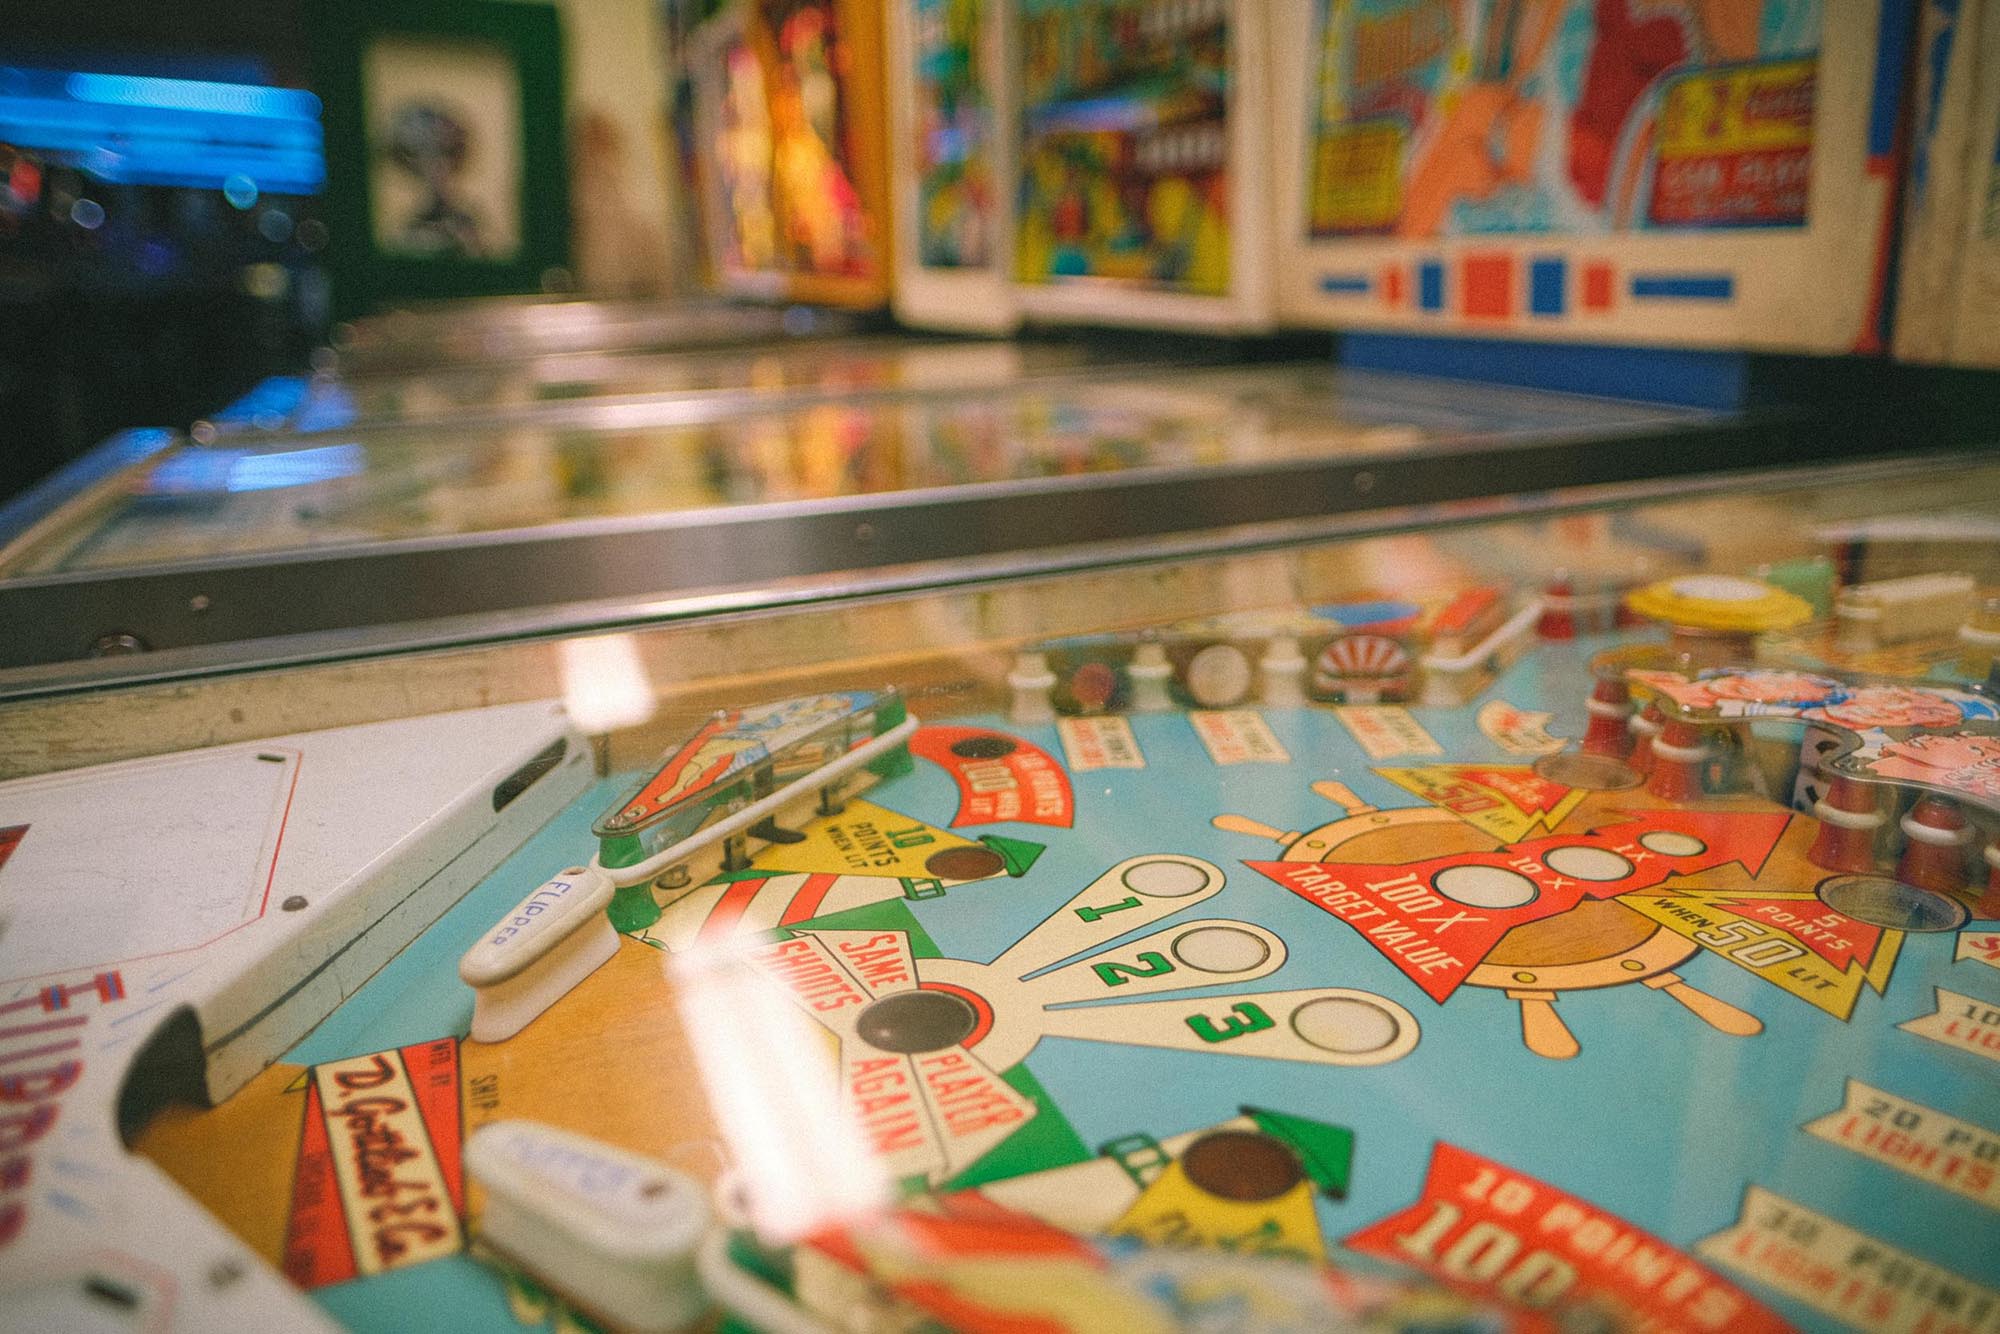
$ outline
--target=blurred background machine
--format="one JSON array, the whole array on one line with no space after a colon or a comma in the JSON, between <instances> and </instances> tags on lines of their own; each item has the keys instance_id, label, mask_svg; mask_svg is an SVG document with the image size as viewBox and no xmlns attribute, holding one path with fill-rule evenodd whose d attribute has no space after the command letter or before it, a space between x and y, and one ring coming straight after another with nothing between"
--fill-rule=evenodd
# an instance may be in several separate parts
<instances>
[{"instance_id":1,"label":"blurred background machine","mask_svg":"<svg viewBox=\"0 0 2000 1334\"><path fill-rule=\"evenodd\" d=\"M1974 282L1979 247L1949 240L1981 194L1979 100L1994 24L1869 0L1803 6L1747 0L1637 10L1616 0L1450 8L1413 0L1267 7L1228 0L642 0L554 5L481 0L422 7L294 0L277 23L237 27L205 9L169 33L135 6L31 14L5 42L0 209L25 314L0 375L21 404L0 556L25 624L8 661L42 668L83 655L400 627L503 604L517 612L884 567L938 554L1042 562L1076 541L1133 541L1574 482L1990 442L1991 380L1906 360L1966 358L1939 322ZM287 591L303 560L390 560L412 543L432 547L430 578L312 569L309 598ZM738 536L782 512L817 533L750 557ZM85 370L124 341L180 338L179 359L132 350L128 372ZM173 319L128 305L136 290L177 294ZM610 554L642 533L697 545ZM1032 517L969 518L1008 494ZM442 573L472 560L493 577Z\"/></svg>"}]
</instances>

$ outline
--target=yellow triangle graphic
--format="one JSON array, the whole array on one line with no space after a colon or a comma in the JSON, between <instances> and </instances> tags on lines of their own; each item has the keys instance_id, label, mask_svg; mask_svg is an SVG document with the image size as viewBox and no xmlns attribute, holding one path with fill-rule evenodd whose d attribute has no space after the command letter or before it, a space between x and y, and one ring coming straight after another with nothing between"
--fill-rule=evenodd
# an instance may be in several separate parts
<instances>
[{"instance_id":1,"label":"yellow triangle graphic","mask_svg":"<svg viewBox=\"0 0 2000 1334\"><path fill-rule=\"evenodd\" d=\"M974 842L864 800L850 798L841 814L816 819L799 831L806 836L800 843L772 843L757 854L753 862L758 871L952 879L976 878L927 868L927 862L942 850L980 847Z\"/></svg>"},{"instance_id":2,"label":"yellow triangle graphic","mask_svg":"<svg viewBox=\"0 0 2000 1334\"><path fill-rule=\"evenodd\" d=\"M1531 767L1505 764L1475 765L1444 764L1406 767L1380 767L1375 772L1429 803L1449 811L1503 843L1521 842L1533 835L1553 833L1586 795L1583 790L1568 788L1537 776Z\"/></svg>"},{"instance_id":3,"label":"yellow triangle graphic","mask_svg":"<svg viewBox=\"0 0 2000 1334\"><path fill-rule=\"evenodd\" d=\"M1131 1235L1153 1245L1212 1247L1242 1253L1276 1253L1323 1259L1324 1245L1314 1208L1311 1182L1303 1179L1272 1199L1239 1202L1219 1197L1190 1182L1180 1161L1170 1164L1111 1229L1114 1234Z\"/></svg>"}]
</instances>

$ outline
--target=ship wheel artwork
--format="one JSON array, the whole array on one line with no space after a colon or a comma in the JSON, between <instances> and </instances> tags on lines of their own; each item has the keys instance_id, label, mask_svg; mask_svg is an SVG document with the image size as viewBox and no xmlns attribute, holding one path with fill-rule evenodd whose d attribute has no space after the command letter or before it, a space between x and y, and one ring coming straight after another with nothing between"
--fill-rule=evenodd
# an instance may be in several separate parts
<instances>
[{"instance_id":1,"label":"ship wheel artwork","mask_svg":"<svg viewBox=\"0 0 2000 1334\"><path fill-rule=\"evenodd\" d=\"M1523 1041L1530 1050L1554 1060L1575 1057L1582 1048L1555 1008L1560 994L1640 983L1673 999L1717 1031L1738 1036L1758 1035L1764 1026L1758 1018L1691 985L1675 971L1701 951L1701 946L1609 898L1585 898L1560 913L1513 927L1497 940L1463 978L1464 984L1499 990L1520 1005ZM1382 810L1363 801L1343 783L1327 780L1312 783L1313 791L1341 808L1341 817L1305 832L1286 831L1234 814L1217 815L1211 822L1224 831L1276 841L1286 863L1342 862L1390 866L1466 853L1492 853L1504 846L1501 840L1443 808L1425 807ZM1499 866L1472 864L1445 868L1431 879L1437 896L1471 909L1506 909L1528 904L1538 891L1534 880ZM1554 848L1542 854L1551 867L1569 877L1591 881L1628 868L1606 862L1612 854L1579 838L1575 846ZM1640 835L1656 842L1661 853L1691 854L1700 840L1667 830Z\"/></svg>"}]
</instances>

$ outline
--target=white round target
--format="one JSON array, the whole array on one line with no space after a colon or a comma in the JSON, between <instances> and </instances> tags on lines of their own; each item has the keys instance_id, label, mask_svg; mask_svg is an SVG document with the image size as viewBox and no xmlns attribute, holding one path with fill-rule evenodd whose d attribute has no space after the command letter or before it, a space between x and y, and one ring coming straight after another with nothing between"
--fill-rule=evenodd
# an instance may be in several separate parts
<instances>
[{"instance_id":1,"label":"white round target","mask_svg":"<svg viewBox=\"0 0 2000 1334\"><path fill-rule=\"evenodd\" d=\"M1368 992L1337 989L1322 993L1298 1006L1290 1016L1290 1027L1302 1041L1336 1059L1336 1063L1352 1065L1374 1065L1396 1060L1414 1050L1420 1034L1415 1018L1400 1005Z\"/></svg>"},{"instance_id":2,"label":"white round target","mask_svg":"<svg viewBox=\"0 0 2000 1334\"><path fill-rule=\"evenodd\" d=\"M1432 878L1432 888L1445 897L1468 906L1496 909L1518 907L1532 902L1538 897L1539 889L1529 877L1506 868L1483 865L1462 865L1444 868Z\"/></svg>"},{"instance_id":3,"label":"white round target","mask_svg":"<svg viewBox=\"0 0 2000 1334\"><path fill-rule=\"evenodd\" d=\"M1229 926L1205 926L1189 930L1176 937L1170 946L1170 953L1181 963L1202 972L1225 974L1243 973L1259 967L1270 957L1270 947L1263 938L1247 930Z\"/></svg>"},{"instance_id":4,"label":"white round target","mask_svg":"<svg viewBox=\"0 0 2000 1334\"><path fill-rule=\"evenodd\" d=\"M1182 862L1164 859L1142 862L1126 869L1120 876L1125 886L1137 893L1153 897L1176 898L1198 893L1209 885L1209 877L1202 869Z\"/></svg>"},{"instance_id":5,"label":"white round target","mask_svg":"<svg viewBox=\"0 0 2000 1334\"><path fill-rule=\"evenodd\" d=\"M1253 679L1251 666L1245 654L1233 645L1217 644L1200 649L1191 659L1186 674L1187 687L1196 702L1207 708L1228 707L1240 702L1248 693Z\"/></svg>"},{"instance_id":6,"label":"white round target","mask_svg":"<svg viewBox=\"0 0 2000 1334\"><path fill-rule=\"evenodd\" d=\"M1668 831L1654 831L1642 835L1638 840L1641 846L1653 852L1663 855L1681 857L1699 855L1707 850L1706 842L1691 835Z\"/></svg>"},{"instance_id":7,"label":"white round target","mask_svg":"<svg viewBox=\"0 0 2000 1334\"><path fill-rule=\"evenodd\" d=\"M1553 849L1544 854L1543 861L1557 873L1574 879L1597 882L1615 881L1629 876L1634 869L1631 862L1620 854L1607 849L1590 846L1573 845Z\"/></svg>"}]
</instances>

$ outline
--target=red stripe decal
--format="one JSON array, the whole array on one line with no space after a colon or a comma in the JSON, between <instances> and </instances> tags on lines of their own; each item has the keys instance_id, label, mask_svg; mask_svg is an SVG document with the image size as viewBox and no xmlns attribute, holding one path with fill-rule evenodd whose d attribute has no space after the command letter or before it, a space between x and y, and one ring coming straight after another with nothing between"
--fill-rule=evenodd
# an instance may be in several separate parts
<instances>
[{"instance_id":1,"label":"red stripe decal","mask_svg":"<svg viewBox=\"0 0 2000 1334\"><path fill-rule=\"evenodd\" d=\"M27 1059L51 1054L80 1046L80 1040L75 1038L65 1040L0 1056L0 1066Z\"/></svg>"},{"instance_id":2,"label":"red stripe decal","mask_svg":"<svg viewBox=\"0 0 2000 1334\"><path fill-rule=\"evenodd\" d=\"M29 1024L0 1027L0 1039L9 1039L30 1034L62 1028L79 1026L88 1022L88 1016L72 1016Z\"/></svg>"},{"instance_id":3,"label":"red stripe decal","mask_svg":"<svg viewBox=\"0 0 2000 1334\"><path fill-rule=\"evenodd\" d=\"M726 936L745 914L751 901L767 882L767 878L761 877L734 882L725 892L707 918L699 934L701 939L718 939Z\"/></svg>"},{"instance_id":4,"label":"red stripe decal","mask_svg":"<svg viewBox=\"0 0 2000 1334\"><path fill-rule=\"evenodd\" d=\"M822 903L839 876L827 873L814 873L809 876L787 906L780 920L780 925L787 926L810 919L818 915Z\"/></svg>"},{"instance_id":5,"label":"red stripe decal","mask_svg":"<svg viewBox=\"0 0 2000 1334\"><path fill-rule=\"evenodd\" d=\"M303 752L290 751L294 758L291 779L273 848L271 862L258 911L259 918L267 911L269 899L285 835L303 761Z\"/></svg>"},{"instance_id":6,"label":"red stripe decal","mask_svg":"<svg viewBox=\"0 0 2000 1334\"><path fill-rule=\"evenodd\" d=\"M353 1279L358 1273L340 1194L321 1098L308 1073L301 1139L293 1175L292 1194L283 1265L284 1273L296 1286L311 1289Z\"/></svg>"},{"instance_id":7,"label":"red stripe decal","mask_svg":"<svg viewBox=\"0 0 2000 1334\"><path fill-rule=\"evenodd\" d=\"M461 1151L462 1139L458 1040L449 1037L400 1049L427 1130L454 1208L462 1212L465 1208Z\"/></svg>"}]
</instances>

